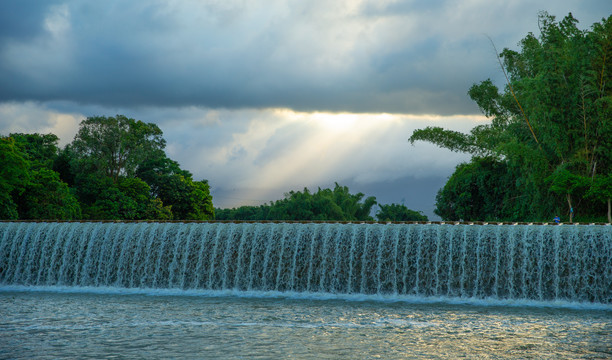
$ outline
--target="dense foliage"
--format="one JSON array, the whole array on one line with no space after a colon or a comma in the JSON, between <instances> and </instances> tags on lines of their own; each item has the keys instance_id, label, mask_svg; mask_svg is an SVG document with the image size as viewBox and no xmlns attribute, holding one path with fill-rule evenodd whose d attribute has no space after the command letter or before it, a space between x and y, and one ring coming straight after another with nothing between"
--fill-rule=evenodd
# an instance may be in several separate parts
<instances>
[{"instance_id":1,"label":"dense foliage","mask_svg":"<svg viewBox=\"0 0 612 360\"><path fill-rule=\"evenodd\" d=\"M327 221L369 221L374 220L371 216L372 208L377 204L375 197L371 196L364 199L364 193L351 194L348 187L340 185L336 183L334 189L319 189L314 194L306 188L302 191L289 191L283 199L258 206L243 206L231 209L215 209L217 220L284 220ZM426 216L418 212L409 209L403 205L393 204L389 205L381 205L376 217L381 221L420 221L427 220Z\"/></svg>"},{"instance_id":2,"label":"dense foliage","mask_svg":"<svg viewBox=\"0 0 612 360\"><path fill-rule=\"evenodd\" d=\"M119 115L115 117L90 117L83 121L73 142L60 150L57 145L58 137L52 134L11 134L0 139L0 219L44 219L139 220L207 220L216 218L208 182L193 180L191 173L180 168L177 162L168 158L163 150L165 145L161 130L156 126ZM334 189L319 189L315 194L306 189L287 193L284 199L259 206L245 206L235 209L216 209L218 220L319 220L362 221L373 220L370 214L377 200L373 197L364 198L363 193L351 194L347 187L336 184ZM378 220L393 221L428 220L425 216L402 205L382 205L377 216Z\"/></svg>"},{"instance_id":3,"label":"dense foliage","mask_svg":"<svg viewBox=\"0 0 612 360\"><path fill-rule=\"evenodd\" d=\"M600 221L606 219L611 223L612 173L612 15L593 25L590 30L580 30L577 26L578 21L570 14L559 22L545 12L539 15L540 37L530 33L519 43L520 51L504 49L499 56L500 63L508 81L502 92L488 79L472 86L468 93L492 123L478 126L468 134L432 127L416 130L409 141L425 140L454 151L471 153L473 157L469 163L460 165L436 198L436 214L447 220L549 220L558 215L570 222L576 219Z\"/></svg>"},{"instance_id":4,"label":"dense foliage","mask_svg":"<svg viewBox=\"0 0 612 360\"><path fill-rule=\"evenodd\" d=\"M374 197L368 197L362 203L363 193L351 194L346 186L336 184L334 189L319 189L313 194L306 188L302 191L291 191L282 199L259 206L244 206L234 209L216 209L216 215L218 220L319 220L323 221L330 220L348 221L357 220L372 220L369 214L376 201Z\"/></svg>"},{"instance_id":5,"label":"dense foliage","mask_svg":"<svg viewBox=\"0 0 612 360\"><path fill-rule=\"evenodd\" d=\"M180 169L178 163L167 158L164 151L165 143L162 132L155 124L146 123L119 115L115 117L94 116L82 121L78 132L73 141L61 150L57 147L58 137L52 134L11 134L0 139L0 219L50 219L161 220L170 219L193 220L214 219L214 210L207 180L195 181L188 171Z\"/></svg>"},{"instance_id":6,"label":"dense foliage","mask_svg":"<svg viewBox=\"0 0 612 360\"><path fill-rule=\"evenodd\" d=\"M67 184L60 179L59 174L51 169L55 157L58 151L57 144L58 138L51 134L46 135L12 134L11 136L0 138L0 189L0 219L72 219L81 217L80 207L76 198L70 190Z\"/></svg>"},{"instance_id":7,"label":"dense foliage","mask_svg":"<svg viewBox=\"0 0 612 360\"><path fill-rule=\"evenodd\" d=\"M164 151L165 143L161 130L154 124L146 123L119 115L115 117L90 117L82 121L74 140L62 149L58 148L58 137L52 134L11 134L0 139L0 219L129 220L208 220L215 217L208 181L194 181L191 173L180 168L177 162L167 157ZM215 209L218 220L307 220L366 221L374 219L370 215L377 202L374 197L365 197L363 193L352 194L347 187L336 184L334 189L319 189L313 194L307 189L287 193L284 199L259 206L245 206L234 209ZM427 217L402 205L381 205L376 217L382 221L424 221Z\"/></svg>"},{"instance_id":8,"label":"dense foliage","mask_svg":"<svg viewBox=\"0 0 612 360\"><path fill-rule=\"evenodd\" d=\"M426 215L419 211L412 210L408 208L404 205L396 204L383 204L379 205L380 208L376 214L377 221L429 221Z\"/></svg>"}]
</instances>

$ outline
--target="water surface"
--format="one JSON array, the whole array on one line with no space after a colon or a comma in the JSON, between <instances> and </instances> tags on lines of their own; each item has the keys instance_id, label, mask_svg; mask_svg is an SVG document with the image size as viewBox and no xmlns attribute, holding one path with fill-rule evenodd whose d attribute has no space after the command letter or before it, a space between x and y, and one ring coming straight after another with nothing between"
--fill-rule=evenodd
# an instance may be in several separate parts
<instances>
[{"instance_id":1,"label":"water surface","mask_svg":"<svg viewBox=\"0 0 612 360\"><path fill-rule=\"evenodd\" d=\"M93 292L80 288L44 289L3 287L0 293L0 357L15 359L89 358L156 359L176 358L273 359L283 358L306 359L374 358L395 359L415 358L432 359L480 358L489 359L519 358L548 359L612 359L612 313L609 308L571 306L507 305L483 301L469 304L394 299L378 300L372 298L354 299L327 298L313 294L308 299L283 295L247 294L232 296L220 292L190 293L179 291L168 293L149 291L126 293L119 289L98 290Z\"/></svg>"}]
</instances>

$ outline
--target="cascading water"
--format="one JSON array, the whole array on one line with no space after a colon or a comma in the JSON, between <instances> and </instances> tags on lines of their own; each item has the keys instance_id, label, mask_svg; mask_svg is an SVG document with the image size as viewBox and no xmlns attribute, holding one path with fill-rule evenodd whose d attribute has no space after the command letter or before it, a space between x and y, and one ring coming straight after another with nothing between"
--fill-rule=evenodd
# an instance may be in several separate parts
<instances>
[{"instance_id":1,"label":"cascading water","mask_svg":"<svg viewBox=\"0 0 612 360\"><path fill-rule=\"evenodd\" d=\"M345 294L379 294L506 299L561 300L612 304L612 226L567 226L402 224L196 223L48 223L0 222L0 284L9 285L100 287L298 292Z\"/></svg>"}]
</instances>

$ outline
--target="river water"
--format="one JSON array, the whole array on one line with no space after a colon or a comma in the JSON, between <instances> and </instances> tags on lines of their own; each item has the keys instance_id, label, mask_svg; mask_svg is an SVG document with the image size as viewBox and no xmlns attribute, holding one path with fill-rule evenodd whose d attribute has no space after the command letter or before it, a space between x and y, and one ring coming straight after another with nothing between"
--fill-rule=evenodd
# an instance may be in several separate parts
<instances>
[{"instance_id":1,"label":"river water","mask_svg":"<svg viewBox=\"0 0 612 360\"><path fill-rule=\"evenodd\" d=\"M0 222L0 359L253 359L477 359L612 359L612 226L376 224L74 223L36 223Z\"/></svg>"},{"instance_id":2,"label":"river water","mask_svg":"<svg viewBox=\"0 0 612 360\"><path fill-rule=\"evenodd\" d=\"M421 359L516 359L612 359L612 308L608 305L596 304L505 301L474 299L447 299L389 296L334 296L322 294L125 289L111 288L1 286L0 291L0 359L56 359L60 358L99 359L164 359L173 358L196 359L349 359Z\"/></svg>"}]
</instances>

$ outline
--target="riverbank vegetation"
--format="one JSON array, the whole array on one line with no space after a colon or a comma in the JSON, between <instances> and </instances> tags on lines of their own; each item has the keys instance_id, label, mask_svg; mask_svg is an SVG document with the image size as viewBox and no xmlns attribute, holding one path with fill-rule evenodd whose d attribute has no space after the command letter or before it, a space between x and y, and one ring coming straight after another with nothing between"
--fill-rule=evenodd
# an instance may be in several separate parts
<instances>
[{"instance_id":1,"label":"riverbank vegetation","mask_svg":"<svg viewBox=\"0 0 612 360\"><path fill-rule=\"evenodd\" d=\"M165 155L165 143L162 132L156 125L118 115L114 117L95 116L83 120L73 141L62 149L58 147L58 137L53 134L28 134L16 133L0 138L0 219L29 220L213 220L215 215L208 182L194 180L191 173L180 168L179 164ZM216 209L216 220L310 220L361 221L372 220L372 209L377 203L374 197L365 197L363 193L352 194L347 187L336 184L334 189L320 189L314 194L308 190L288 192L284 199L257 206L243 206L236 209ZM382 221L411 221L428 220L425 215L401 205L381 205L376 217Z\"/></svg>"},{"instance_id":2,"label":"riverbank vegetation","mask_svg":"<svg viewBox=\"0 0 612 360\"><path fill-rule=\"evenodd\" d=\"M454 151L473 154L470 162L458 165L446 184L437 194L435 213L445 220L471 220L546 221L559 214L565 222L592 220L612 222L612 16L592 25L589 31L577 28L578 21L570 14L560 21L545 12L539 15L540 36L529 33L519 44L519 52L505 48L497 57L508 82L502 91L488 79L472 86L468 93L485 115L491 119L491 124L474 127L469 134L431 127L414 131L408 141L427 141Z\"/></svg>"},{"instance_id":3,"label":"riverbank vegetation","mask_svg":"<svg viewBox=\"0 0 612 360\"><path fill-rule=\"evenodd\" d=\"M118 115L114 117L94 116L82 121L78 132L73 141L61 150L58 146L58 137L53 134L12 134L0 138L0 219L37 219L138 220L206 220L214 218L214 210L207 180L196 181L188 171L181 169L177 162L168 158L164 153L165 142L161 130L155 125Z\"/></svg>"},{"instance_id":4,"label":"riverbank vegetation","mask_svg":"<svg viewBox=\"0 0 612 360\"><path fill-rule=\"evenodd\" d=\"M282 199L258 206L245 206L229 209L215 209L216 219L221 220L294 220L317 221L365 221L374 220L371 215L373 207L377 204L376 198L372 196L364 198L364 193L351 194L348 187L340 185L336 183L334 189L319 189L314 193L306 188L302 191L291 191ZM380 205L375 217L380 221L427 221L427 217L420 212L408 209L405 205L390 204Z\"/></svg>"}]
</instances>

